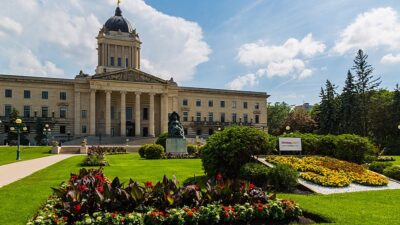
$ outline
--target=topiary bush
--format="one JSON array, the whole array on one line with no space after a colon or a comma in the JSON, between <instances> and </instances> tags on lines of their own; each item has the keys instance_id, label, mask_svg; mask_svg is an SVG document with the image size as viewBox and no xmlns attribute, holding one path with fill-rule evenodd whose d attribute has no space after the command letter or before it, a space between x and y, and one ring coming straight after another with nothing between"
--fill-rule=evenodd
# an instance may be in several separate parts
<instances>
[{"instance_id":1,"label":"topiary bush","mask_svg":"<svg viewBox=\"0 0 400 225\"><path fill-rule=\"evenodd\" d=\"M256 128L244 126L232 126L226 128L222 131L217 132L210 136L201 153L202 164L205 171L208 176L213 176L218 173L220 173L225 177L234 179L238 177L241 166L251 161L251 156L259 154L267 149L268 137L266 133Z\"/></svg>"},{"instance_id":2,"label":"topiary bush","mask_svg":"<svg viewBox=\"0 0 400 225\"><path fill-rule=\"evenodd\" d=\"M381 173L382 174L385 168L392 166L393 164L389 162L373 162L369 165L369 169L375 172Z\"/></svg>"},{"instance_id":3,"label":"topiary bush","mask_svg":"<svg viewBox=\"0 0 400 225\"><path fill-rule=\"evenodd\" d=\"M155 143L156 144L162 145L165 150L166 148L166 139L168 138L168 134L167 132L165 133L160 134Z\"/></svg>"},{"instance_id":4,"label":"topiary bush","mask_svg":"<svg viewBox=\"0 0 400 225\"><path fill-rule=\"evenodd\" d=\"M240 175L239 177L244 180L250 181L258 186L262 186L267 183L268 179L269 172L269 168L267 166L257 163L247 163L241 167L240 170Z\"/></svg>"},{"instance_id":5,"label":"topiary bush","mask_svg":"<svg viewBox=\"0 0 400 225\"><path fill-rule=\"evenodd\" d=\"M198 147L197 145L189 144L187 146L187 151L189 155L193 155L198 153Z\"/></svg>"},{"instance_id":6,"label":"topiary bush","mask_svg":"<svg viewBox=\"0 0 400 225\"><path fill-rule=\"evenodd\" d=\"M277 164L277 165L269 170L268 177L268 184L272 186L277 191L288 191L293 190L298 183L297 178L298 180L298 172L287 165Z\"/></svg>"},{"instance_id":7,"label":"topiary bush","mask_svg":"<svg viewBox=\"0 0 400 225\"><path fill-rule=\"evenodd\" d=\"M384 169L383 172L384 175L393 179L398 180L400 181L400 166L396 165L395 166L391 166Z\"/></svg>"},{"instance_id":8,"label":"topiary bush","mask_svg":"<svg viewBox=\"0 0 400 225\"><path fill-rule=\"evenodd\" d=\"M145 158L145 150L148 146L150 144L146 144L142 145L139 149L138 152L141 158Z\"/></svg>"},{"instance_id":9,"label":"topiary bush","mask_svg":"<svg viewBox=\"0 0 400 225\"><path fill-rule=\"evenodd\" d=\"M144 157L147 159L161 159L164 155L164 147L162 145L156 144L149 144L145 147L144 152Z\"/></svg>"}]
</instances>

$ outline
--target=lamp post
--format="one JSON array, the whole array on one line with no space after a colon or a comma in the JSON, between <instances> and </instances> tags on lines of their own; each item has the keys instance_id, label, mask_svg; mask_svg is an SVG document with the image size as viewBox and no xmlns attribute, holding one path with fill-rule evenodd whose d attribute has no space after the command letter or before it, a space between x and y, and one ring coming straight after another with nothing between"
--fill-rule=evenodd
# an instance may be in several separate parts
<instances>
[{"instance_id":1,"label":"lamp post","mask_svg":"<svg viewBox=\"0 0 400 225\"><path fill-rule=\"evenodd\" d=\"M286 128L286 131L288 131L292 128L290 126L286 126L285 130Z\"/></svg>"},{"instance_id":2,"label":"lamp post","mask_svg":"<svg viewBox=\"0 0 400 225\"><path fill-rule=\"evenodd\" d=\"M43 131L45 133L46 139L46 145L49 145L48 135L51 131L51 130L48 124L45 124L45 128L44 126Z\"/></svg>"},{"instance_id":3,"label":"lamp post","mask_svg":"<svg viewBox=\"0 0 400 225\"><path fill-rule=\"evenodd\" d=\"M16 126L14 127L10 127L10 131L12 132L16 132L17 134L17 153L16 160L20 160L20 137L21 131L24 132L28 131L27 130L27 126L26 128L22 123L22 120L18 118L15 121Z\"/></svg>"}]
</instances>

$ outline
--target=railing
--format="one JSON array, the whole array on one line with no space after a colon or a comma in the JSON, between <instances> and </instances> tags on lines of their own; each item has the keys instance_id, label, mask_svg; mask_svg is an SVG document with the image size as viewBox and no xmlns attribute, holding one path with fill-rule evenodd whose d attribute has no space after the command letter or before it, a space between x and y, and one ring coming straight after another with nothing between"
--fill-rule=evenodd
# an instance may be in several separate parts
<instances>
[{"instance_id":1,"label":"railing","mask_svg":"<svg viewBox=\"0 0 400 225\"><path fill-rule=\"evenodd\" d=\"M251 126L255 125L255 123L249 122L227 122L211 121L213 122L207 121L188 121L186 122L182 122L183 125L194 126L223 126L221 127L232 125L238 125Z\"/></svg>"}]
</instances>

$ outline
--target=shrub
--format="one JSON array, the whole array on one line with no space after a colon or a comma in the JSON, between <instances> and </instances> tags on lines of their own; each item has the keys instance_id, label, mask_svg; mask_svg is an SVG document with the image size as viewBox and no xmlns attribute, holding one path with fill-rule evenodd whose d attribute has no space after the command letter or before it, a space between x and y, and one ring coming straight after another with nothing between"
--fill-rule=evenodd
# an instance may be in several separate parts
<instances>
[{"instance_id":1,"label":"shrub","mask_svg":"<svg viewBox=\"0 0 400 225\"><path fill-rule=\"evenodd\" d=\"M146 159L161 159L163 157L164 153L164 147L162 145L156 144L148 144L145 148L144 152L145 151L144 155Z\"/></svg>"},{"instance_id":2,"label":"shrub","mask_svg":"<svg viewBox=\"0 0 400 225\"><path fill-rule=\"evenodd\" d=\"M383 161L381 162L390 161L395 161L395 158L390 156L378 156L376 160L377 161Z\"/></svg>"},{"instance_id":3,"label":"shrub","mask_svg":"<svg viewBox=\"0 0 400 225\"><path fill-rule=\"evenodd\" d=\"M108 166L108 164L104 156L96 155L88 155L84 160L81 165L84 166Z\"/></svg>"},{"instance_id":4,"label":"shrub","mask_svg":"<svg viewBox=\"0 0 400 225\"><path fill-rule=\"evenodd\" d=\"M396 165L395 166L391 166L386 168L385 170L384 168L383 174L386 176L400 181L400 166Z\"/></svg>"},{"instance_id":5,"label":"shrub","mask_svg":"<svg viewBox=\"0 0 400 225\"><path fill-rule=\"evenodd\" d=\"M146 145L142 145L139 149L138 152L141 158L145 158L145 149L147 148L149 144L144 144Z\"/></svg>"},{"instance_id":6,"label":"shrub","mask_svg":"<svg viewBox=\"0 0 400 225\"><path fill-rule=\"evenodd\" d=\"M371 170L382 174L385 168L392 166L393 164L389 162L373 162L369 165L369 169Z\"/></svg>"},{"instance_id":7,"label":"shrub","mask_svg":"<svg viewBox=\"0 0 400 225\"><path fill-rule=\"evenodd\" d=\"M297 171L286 165L278 164L277 165L269 170L268 177L268 183L273 186L276 191L289 191L293 189L297 184L298 175Z\"/></svg>"},{"instance_id":8,"label":"shrub","mask_svg":"<svg viewBox=\"0 0 400 225\"><path fill-rule=\"evenodd\" d=\"M197 154L198 150L198 146L196 145L190 144L188 145L187 146L187 151L189 155L192 155Z\"/></svg>"},{"instance_id":9,"label":"shrub","mask_svg":"<svg viewBox=\"0 0 400 225\"><path fill-rule=\"evenodd\" d=\"M267 143L268 139L267 134L260 130L259 129L245 126L232 126L226 128L222 131L216 133L210 136L201 153L203 168L208 176L212 176L218 173L218 172L228 178L237 178L239 175L239 171L242 165L250 162L252 155L260 154L264 150L267 148Z\"/></svg>"},{"instance_id":10,"label":"shrub","mask_svg":"<svg viewBox=\"0 0 400 225\"><path fill-rule=\"evenodd\" d=\"M155 143L156 144L162 145L164 148L165 150L166 148L166 139L168 138L168 134L167 132L165 133L160 134Z\"/></svg>"},{"instance_id":11,"label":"shrub","mask_svg":"<svg viewBox=\"0 0 400 225\"><path fill-rule=\"evenodd\" d=\"M268 135L267 149L266 147L265 152L261 153L264 154L273 153L277 153L279 151L278 148L278 137L272 135Z\"/></svg>"},{"instance_id":12,"label":"shrub","mask_svg":"<svg viewBox=\"0 0 400 225\"><path fill-rule=\"evenodd\" d=\"M257 163L247 163L241 167L240 172L240 178L246 180L250 181L257 185L258 186L262 186L267 183L269 170L267 166Z\"/></svg>"}]
</instances>

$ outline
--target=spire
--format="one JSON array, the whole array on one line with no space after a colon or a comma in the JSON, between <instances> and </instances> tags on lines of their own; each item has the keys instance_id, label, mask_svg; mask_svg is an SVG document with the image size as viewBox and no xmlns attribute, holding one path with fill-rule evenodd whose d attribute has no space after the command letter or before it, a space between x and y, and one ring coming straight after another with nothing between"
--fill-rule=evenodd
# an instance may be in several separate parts
<instances>
[{"instance_id":1,"label":"spire","mask_svg":"<svg viewBox=\"0 0 400 225\"><path fill-rule=\"evenodd\" d=\"M121 0L117 0L117 7L115 11L115 16L122 16L122 12L120 8L119 7L119 6L121 2Z\"/></svg>"}]
</instances>

